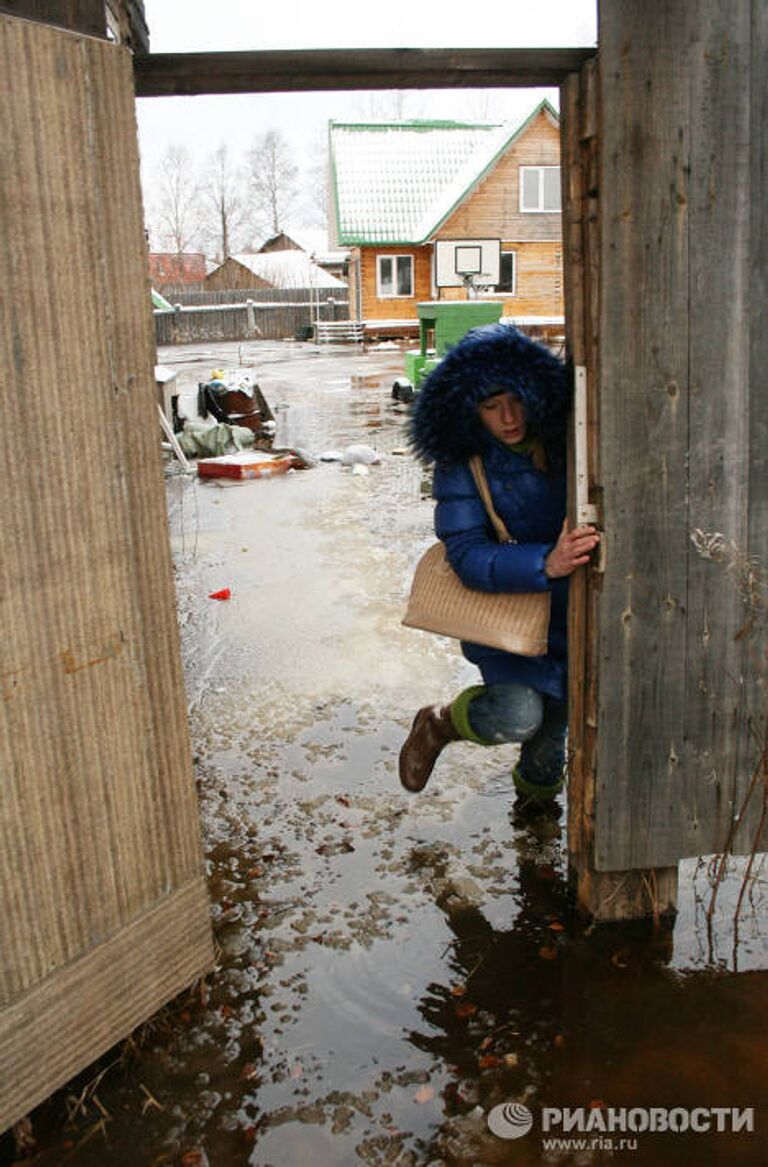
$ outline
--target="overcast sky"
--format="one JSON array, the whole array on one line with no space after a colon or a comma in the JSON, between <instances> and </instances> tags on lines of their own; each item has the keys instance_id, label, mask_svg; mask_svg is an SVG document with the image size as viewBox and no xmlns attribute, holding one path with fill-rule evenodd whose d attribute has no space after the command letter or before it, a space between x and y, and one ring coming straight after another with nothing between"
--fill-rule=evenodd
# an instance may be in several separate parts
<instances>
[{"instance_id":1,"label":"overcast sky","mask_svg":"<svg viewBox=\"0 0 768 1167\"><path fill-rule=\"evenodd\" d=\"M469 20L470 6L436 0L386 0L373 4L358 0L196 0L144 0L152 52L254 49L389 47L524 47L593 45L596 41L596 0L488 0L477 8L482 20ZM256 137L270 129L280 129L293 148L299 165L308 166L324 141L328 120L362 119L391 115L392 95L345 92L141 99L137 102L140 145L145 183L151 176L168 145L184 146L201 159L224 141L236 155L245 153ZM557 106L557 90L416 91L403 96L403 116L497 121L522 119L545 95Z\"/></svg>"}]
</instances>

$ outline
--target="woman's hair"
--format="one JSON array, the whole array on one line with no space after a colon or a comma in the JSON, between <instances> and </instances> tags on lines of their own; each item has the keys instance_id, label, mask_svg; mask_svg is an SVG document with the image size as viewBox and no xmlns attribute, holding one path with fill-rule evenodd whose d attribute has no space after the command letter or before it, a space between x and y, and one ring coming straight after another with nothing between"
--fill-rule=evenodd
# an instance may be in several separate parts
<instances>
[{"instance_id":1,"label":"woman's hair","mask_svg":"<svg viewBox=\"0 0 768 1167\"><path fill-rule=\"evenodd\" d=\"M554 471L564 466L566 422L571 397L570 381L563 364L544 346L533 341L511 325L495 324L472 329L445 356L425 381L414 402L409 427L410 443L417 456L425 462L462 462L483 449L488 438L478 414L478 405L491 395L510 392L523 403L529 435L533 442L534 465Z\"/></svg>"},{"instance_id":2,"label":"woman's hair","mask_svg":"<svg viewBox=\"0 0 768 1167\"><path fill-rule=\"evenodd\" d=\"M540 439L534 438L531 444L531 456L534 467L544 473L548 472L549 468L549 464L544 446Z\"/></svg>"}]
</instances>

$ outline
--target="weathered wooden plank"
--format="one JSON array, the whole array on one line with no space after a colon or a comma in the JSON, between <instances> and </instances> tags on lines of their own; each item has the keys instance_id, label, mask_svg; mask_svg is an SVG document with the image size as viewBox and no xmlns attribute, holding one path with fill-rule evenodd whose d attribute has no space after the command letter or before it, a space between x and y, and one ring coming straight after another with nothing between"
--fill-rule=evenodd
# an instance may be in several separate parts
<instances>
[{"instance_id":1,"label":"weathered wooden plank","mask_svg":"<svg viewBox=\"0 0 768 1167\"><path fill-rule=\"evenodd\" d=\"M0 1103L0 1132L7 1128L77 1073L95 1057L94 1050L104 1051L158 1010L184 986L192 984L210 969L207 891L202 876L179 888L154 908L68 965L62 972L34 986L0 1014L0 1066L4 1069Z\"/></svg>"},{"instance_id":2,"label":"weathered wooden plank","mask_svg":"<svg viewBox=\"0 0 768 1167\"><path fill-rule=\"evenodd\" d=\"M589 48L467 49L398 48L394 49L367 49L297 50L151 54L134 59L137 97L231 93L387 89L530 87L557 86L595 53Z\"/></svg>"},{"instance_id":3,"label":"weathered wooden plank","mask_svg":"<svg viewBox=\"0 0 768 1167\"><path fill-rule=\"evenodd\" d=\"M750 552L760 558L764 571L768 571L768 406L768 393L764 389L765 371L768 367L768 329L766 325L766 305L768 301L768 200L764 195L768 188L768 152L765 129L768 124L768 70L765 65L768 52L768 4L759 3L752 6L752 30L750 84L751 111L750 118L750 182L754 194L750 206L750 282L746 314L747 318L751 393L749 442L750 460L749 487L751 502L749 520L748 541Z\"/></svg>"},{"instance_id":4,"label":"weathered wooden plank","mask_svg":"<svg viewBox=\"0 0 768 1167\"><path fill-rule=\"evenodd\" d=\"M764 196L768 186L768 151L765 128L768 123L768 4L752 4L750 91L750 181L753 194L750 207L750 265L748 302L745 321L748 334L750 380L749 443L749 494L748 551L760 566L763 605L760 628L748 662L749 675L763 677L762 689L755 684L750 694L751 714L757 736L768 742L768 700L765 695L768 684L768 588L768 393L765 389L765 371L768 367L768 330L766 326L766 305L768 301L768 199ZM765 833L758 840L754 826L756 809L753 805L748 831L739 837L739 850L748 851L752 842L761 852L768 849ZM763 793L758 782L756 798L759 803Z\"/></svg>"},{"instance_id":5,"label":"weathered wooden plank","mask_svg":"<svg viewBox=\"0 0 768 1167\"><path fill-rule=\"evenodd\" d=\"M595 807L597 703L600 680L597 659L601 574L601 555L589 569L582 569L571 578L569 605L569 752L568 835L569 867L580 909L599 922L665 915L676 910L677 868L599 872L595 865ZM601 398L599 350L600 259L601 243L598 176L599 140L598 91L595 63L587 63L578 78L569 79L561 93L561 117L563 122L564 216L568 302L566 317L569 351L575 366L583 366L587 392L588 498L601 522L601 498L597 452L597 422ZM575 523L574 437L572 433L568 512Z\"/></svg>"},{"instance_id":6,"label":"weathered wooden plank","mask_svg":"<svg viewBox=\"0 0 768 1167\"><path fill-rule=\"evenodd\" d=\"M0 350L9 379L9 425L1 436L7 510L0 571L0 772L0 910L4 939L0 961L0 1027L38 987L54 993L60 976L150 914L178 889L201 880L202 862L180 658L160 453L155 424L154 347L140 194L131 59L127 50L35 22L0 16L0 97L3 107L0 183L0 275L6 294L0 325ZM28 1024L47 1024L47 1060L75 1071L126 1032L111 1028L111 992L124 993L125 1014L137 1019L155 990L137 974L126 985L117 966L113 988L99 981L87 998L91 1021L76 1046L79 1065L67 1060L68 1033L34 1015ZM201 895L185 922L192 948L167 968L170 993L184 987L190 964L199 971L211 962L209 923ZM14 1085L27 1038L17 1027L0 1057L0 1097ZM14 433L39 434L39 451L20 455ZM40 1083L47 1083L45 1059L40 1058ZM11 1109L26 1105L15 1092Z\"/></svg>"},{"instance_id":7,"label":"weathered wooden plank","mask_svg":"<svg viewBox=\"0 0 768 1167\"><path fill-rule=\"evenodd\" d=\"M580 97L580 75L574 74L568 77L561 88L560 106L561 124L561 171L563 198L562 215L562 233L564 268L564 294L567 331L567 349L569 357L575 365L584 365L586 360L585 337L583 210L584 188L579 129L581 116Z\"/></svg>"},{"instance_id":8,"label":"weathered wooden plank","mask_svg":"<svg viewBox=\"0 0 768 1167\"><path fill-rule=\"evenodd\" d=\"M751 387L748 330L751 261L751 200L765 201L765 191L754 190L750 180L752 119L750 101L751 4L737 3L727 8L706 4L695 49L691 53L691 87L696 96L696 115L692 123L689 210L691 241L690 316L689 531L720 532L740 557L750 554L749 515L759 498L750 498L750 405L758 383ZM754 713L753 686L743 680L750 671L751 638L736 639L747 614L738 594L738 572L698 555L689 541L684 756L681 760L684 813L682 825L684 853L719 850L729 835L732 819L738 812L745 778L753 772L757 747L747 731L747 721ZM755 818L747 817L741 830L746 831Z\"/></svg>"},{"instance_id":9,"label":"weathered wooden plank","mask_svg":"<svg viewBox=\"0 0 768 1167\"><path fill-rule=\"evenodd\" d=\"M587 447L589 486L589 501L596 509L598 527L604 527L599 446L599 424L602 389L600 377L600 329L601 279L600 264L602 241L600 215L599 162L601 150L598 71L598 62L593 59L582 68L580 93L583 203L582 208L584 263L584 320L587 379ZM582 817L594 832L595 778L598 686L600 681L598 657L598 609L603 581L602 566L605 544L599 547L593 563L585 574L587 581L584 657L585 688L584 701L583 760L585 771ZM593 837L590 842L590 865L593 861Z\"/></svg>"},{"instance_id":10,"label":"weathered wooden plank","mask_svg":"<svg viewBox=\"0 0 768 1167\"><path fill-rule=\"evenodd\" d=\"M641 919L653 919L658 920L676 913L678 883L676 866L658 869L642 869L597 871L585 856L579 856L575 868L578 907L600 924Z\"/></svg>"},{"instance_id":11,"label":"weathered wooden plank","mask_svg":"<svg viewBox=\"0 0 768 1167\"><path fill-rule=\"evenodd\" d=\"M573 73L561 88L561 162L563 199L562 216L566 337L566 353L573 366L587 366L586 329L584 235L584 181L582 151L580 138L581 110L581 76ZM580 570L570 582L568 624L569 691L568 814L568 846L572 861L588 851L591 840L591 827L585 818L586 785L589 774L584 755L586 678L585 673L587 630L587 575ZM569 462L568 510L573 522L575 510L574 422L572 418L569 436L571 455Z\"/></svg>"},{"instance_id":12,"label":"weathered wooden plank","mask_svg":"<svg viewBox=\"0 0 768 1167\"><path fill-rule=\"evenodd\" d=\"M690 122L692 98L686 60L699 18L694 4L654 0L640 7L619 0L601 8L600 45L601 170L599 183L602 232L600 340L600 457L608 563L599 610L599 671L595 861L597 868L625 869L655 866L677 857L680 838L679 759L683 741L686 632L688 336Z\"/></svg>"},{"instance_id":13,"label":"weathered wooden plank","mask_svg":"<svg viewBox=\"0 0 768 1167\"><path fill-rule=\"evenodd\" d=\"M599 605L600 665L596 864L605 870L666 866L687 854L709 853L722 847L753 770L755 724L765 716L765 641L735 638L743 619L743 605L722 566L698 558L689 539L696 526L719 532L746 552L766 558L765 503L765 409L759 371L765 358L757 312L764 311L764 276L755 273L764 208L764 138L756 115L765 101L750 72L765 60L765 20L748 0L723 8L713 0L689 3L613 4L601 9L602 169L601 454L608 555L605 588ZM752 815L735 839L735 850L750 850ZM750 365L749 351L760 352L759 363Z\"/></svg>"}]
</instances>

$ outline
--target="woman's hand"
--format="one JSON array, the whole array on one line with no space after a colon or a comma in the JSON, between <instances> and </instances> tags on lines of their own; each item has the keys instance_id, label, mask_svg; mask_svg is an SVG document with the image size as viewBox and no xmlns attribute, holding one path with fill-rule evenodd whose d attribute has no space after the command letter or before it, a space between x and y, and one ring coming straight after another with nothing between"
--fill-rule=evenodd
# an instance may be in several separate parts
<instances>
[{"instance_id":1,"label":"woman's hand","mask_svg":"<svg viewBox=\"0 0 768 1167\"><path fill-rule=\"evenodd\" d=\"M550 578L557 578L569 576L580 566L588 563L592 552L600 540L600 535L593 526L579 527L571 531L566 517L556 545L545 560L545 573Z\"/></svg>"}]
</instances>

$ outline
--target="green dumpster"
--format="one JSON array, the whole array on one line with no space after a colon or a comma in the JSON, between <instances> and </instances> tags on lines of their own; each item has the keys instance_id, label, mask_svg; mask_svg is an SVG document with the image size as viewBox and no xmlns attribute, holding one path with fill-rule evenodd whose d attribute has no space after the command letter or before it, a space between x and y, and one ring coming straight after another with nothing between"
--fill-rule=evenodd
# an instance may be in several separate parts
<instances>
[{"instance_id":1,"label":"green dumpster","mask_svg":"<svg viewBox=\"0 0 768 1167\"><path fill-rule=\"evenodd\" d=\"M500 322L504 304L497 301L474 301L439 301L418 303L417 308L420 325L420 349L405 353L405 366L406 376L414 388L418 389L425 378L450 348L457 344L469 329L481 325Z\"/></svg>"}]
</instances>

